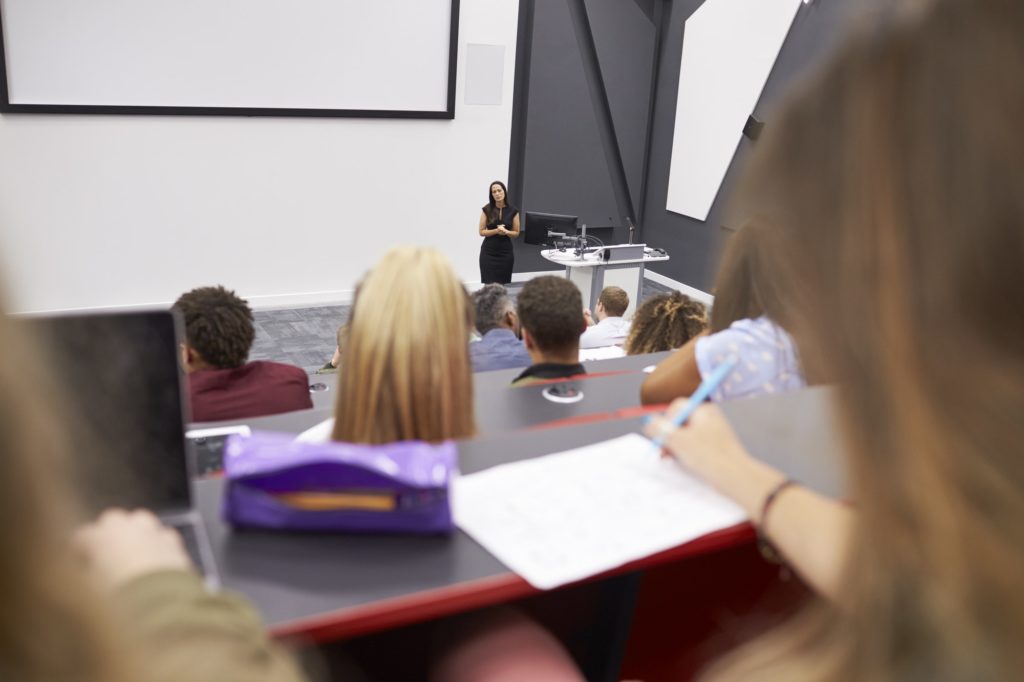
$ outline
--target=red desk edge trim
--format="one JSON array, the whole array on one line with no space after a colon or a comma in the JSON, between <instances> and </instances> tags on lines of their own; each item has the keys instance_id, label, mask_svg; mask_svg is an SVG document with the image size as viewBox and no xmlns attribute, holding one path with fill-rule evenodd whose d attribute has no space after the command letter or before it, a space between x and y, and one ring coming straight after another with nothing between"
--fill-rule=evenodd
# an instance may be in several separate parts
<instances>
[{"instance_id":1,"label":"red desk edge trim","mask_svg":"<svg viewBox=\"0 0 1024 682\"><path fill-rule=\"evenodd\" d=\"M428 590L352 608L339 610L288 622L270 628L271 635L280 638L295 638L304 642L322 643L355 637L535 595L542 593L511 571L485 578L438 589ZM745 522L701 537L684 544L624 565L580 582L588 582L616 575L637 571L693 556L708 553L754 541L755 535L752 526Z\"/></svg>"}]
</instances>

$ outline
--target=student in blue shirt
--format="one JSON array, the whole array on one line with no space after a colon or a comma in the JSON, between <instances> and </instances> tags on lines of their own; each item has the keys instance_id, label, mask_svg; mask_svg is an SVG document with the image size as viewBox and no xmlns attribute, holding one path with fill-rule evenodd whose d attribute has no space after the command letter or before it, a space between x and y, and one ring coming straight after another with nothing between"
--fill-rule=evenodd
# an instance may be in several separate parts
<instances>
[{"instance_id":1,"label":"student in blue shirt","mask_svg":"<svg viewBox=\"0 0 1024 682\"><path fill-rule=\"evenodd\" d=\"M475 325L482 338L470 344L470 355L474 372L527 367L532 363L530 355L520 339L520 325L515 306L503 285L492 283L485 286L472 295L475 311Z\"/></svg>"},{"instance_id":2,"label":"student in blue shirt","mask_svg":"<svg viewBox=\"0 0 1024 682\"><path fill-rule=\"evenodd\" d=\"M659 404L692 394L705 376L728 356L735 355L741 362L710 398L716 402L799 389L805 386L804 376L793 340L783 327L792 313L787 300L779 291L777 271L766 255L780 228L776 219L759 214L730 239L716 277L714 304L711 311L709 331L693 338L672 355L661 362L641 385L641 399L644 404Z\"/></svg>"}]
</instances>

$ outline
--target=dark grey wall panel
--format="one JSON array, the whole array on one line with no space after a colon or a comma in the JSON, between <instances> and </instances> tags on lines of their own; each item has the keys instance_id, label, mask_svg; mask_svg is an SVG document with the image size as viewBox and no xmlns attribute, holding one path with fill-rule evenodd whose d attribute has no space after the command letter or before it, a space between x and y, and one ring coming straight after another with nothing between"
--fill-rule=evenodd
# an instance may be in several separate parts
<instances>
[{"instance_id":1,"label":"dark grey wall panel","mask_svg":"<svg viewBox=\"0 0 1024 682\"><path fill-rule=\"evenodd\" d=\"M753 143L742 140L706 223L665 210L681 53L687 19L705 0L522 0L510 175L512 196L528 210L574 214L591 226L622 225L624 198L639 215L640 240L669 250L672 259L650 269L702 290L710 290L721 250L732 231L720 222ZM770 127L773 105L806 68L820 63L850 23L852 14L884 0L817 0L800 10L754 113ZM540 248L520 242L516 243L516 272L557 269L539 257ZM613 241L624 242L628 232L618 227Z\"/></svg>"},{"instance_id":2,"label":"dark grey wall panel","mask_svg":"<svg viewBox=\"0 0 1024 682\"><path fill-rule=\"evenodd\" d=\"M600 141L597 123L579 49L566 2L562 0L542 0L536 3L529 105L525 154L524 207L540 211L578 215L582 223L609 225L616 212L613 190Z\"/></svg>"},{"instance_id":3,"label":"dark grey wall panel","mask_svg":"<svg viewBox=\"0 0 1024 682\"><path fill-rule=\"evenodd\" d=\"M585 223L593 225L609 225L617 212L616 204L578 43L566 0L541 0L534 3L534 13L525 138L522 150L524 174L521 203L525 210L576 215ZM519 272L558 269L539 257L539 249L517 240L515 270Z\"/></svg>"},{"instance_id":4,"label":"dark grey wall panel","mask_svg":"<svg viewBox=\"0 0 1024 682\"><path fill-rule=\"evenodd\" d=\"M669 250L672 260L652 267L654 271L705 291L710 291L721 249L731 231L721 225L723 213L751 149L751 142L743 138L706 222L669 212L665 209L681 55L686 19L702 4L704 0L675 0L667 3L662 21L662 31L645 192L641 228L643 241ZM806 68L820 63L829 50L837 44L854 11L864 7L862 0L817 0L812 5L801 7L754 114L770 126L772 104L777 102Z\"/></svg>"},{"instance_id":5,"label":"dark grey wall panel","mask_svg":"<svg viewBox=\"0 0 1024 682\"><path fill-rule=\"evenodd\" d=\"M657 8L665 1L663 0L632 0L635 5L653 22L658 14Z\"/></svg>"},{"instance_id":6,"label":"dark grey wall panel","mask_svg":"<svg viewBox=\"0 0 1024 682\"><path fill-rule=\"evenodd\" d=\"M617 141L633 206L639 207L642 200L642 182L646 153L647 133L657 32L652 20L637 3L620 0L586 0L585 4L595 43L601 73L603 77Z\"/></svg>"},{"instance_id":7,"label":"dark grey wall panel","mask_svg":"<svg viewBox=\"0 0 1024 682\"><path fill-rule=\"evenodd\" d=\"M528 29L528 35L520 34L517 62L517 85L509 179L521 177L520 188L511 188L512 194L528 210L576 215L589 226L616 226L613 242L626 242L625 216L636 218L642 200L657 33L653 18L660 15L660 0L520 0L520 30ZM555 267L539 257L539 248L519 241L516 245L516 272L551 270Z\"/></svg>"}]
</instances>

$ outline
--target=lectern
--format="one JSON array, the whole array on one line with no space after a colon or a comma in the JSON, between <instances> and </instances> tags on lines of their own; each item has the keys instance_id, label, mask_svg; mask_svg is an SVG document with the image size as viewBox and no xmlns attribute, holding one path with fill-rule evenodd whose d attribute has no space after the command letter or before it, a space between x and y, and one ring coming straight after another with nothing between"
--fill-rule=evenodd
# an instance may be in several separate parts
<instances>
[{"instance_id":1,"label":"lectern","mask_svg":"<svg viewBox=\"0 0 1024 682\"><path fill-rule=\"evenodd\" d=\"M548 249L541 252L542 257L551 262L565 266L566 276L580 289L584 305L594 312L600 292L607 286L619 286L627 292L630 302L623 317L630 318L634 312L642 290L645 263L669 260L669 256L661 251L656 251L643 244L630 244L581 249Z\"/></svg>"}]
</instances>

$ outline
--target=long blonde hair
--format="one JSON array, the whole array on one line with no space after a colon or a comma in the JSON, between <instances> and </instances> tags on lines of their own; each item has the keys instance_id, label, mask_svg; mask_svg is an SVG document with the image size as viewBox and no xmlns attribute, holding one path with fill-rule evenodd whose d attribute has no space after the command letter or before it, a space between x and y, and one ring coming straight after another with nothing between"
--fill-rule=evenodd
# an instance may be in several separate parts
<instances>
[{"instance_id":1,"label":"long blonde hair","mask_svg":"<svg viewBox=\"0 0 1024 682\"><path fill-rule=\"evenodd\" d=\"M821 603L792 624L756 642L712 674L723 679L850 680L998 680L1024 677L1024 274L1024 22L1021 0L937 0L924 13L896 19L853 40L809 88L795 98L762 143L745 184L739 211L777 210L784 228L775 256L794 318L792 328L803 358L815 373L837 379L850 486L859 521L848 556L842 609Z\"/></svg>"},{"instance_id":2,"label":"long blonde hair","mask_svg":"<svg viewBox=\"0 0 1024 682\"><path fill-rule=\"evenodd\" d=\"M361 283L353 307L341 362L333 439L364 443L384 443L402 440L423 440L433 442L474 435L475 430L472 375L468 349L472 312L469 297L444 256L432 248L398 247L388 252Z\"/></svg>"},{"instance_id":3,"label":"long blonde hair","mask_svg":"<svg viewBox=\"0 0 1024 682\"><path fill-rule=\"evenodd\" d=\"M75 509L68 480L69 468L65 456L69 451L60 399L43 367L32 352L22 324L0 314L0 448L3 470L0 481L0 679L26 681L99 681L132 679L123 669L128 653L116 651L109 618L68 549Z\"/></svg>"}]
</instances>

